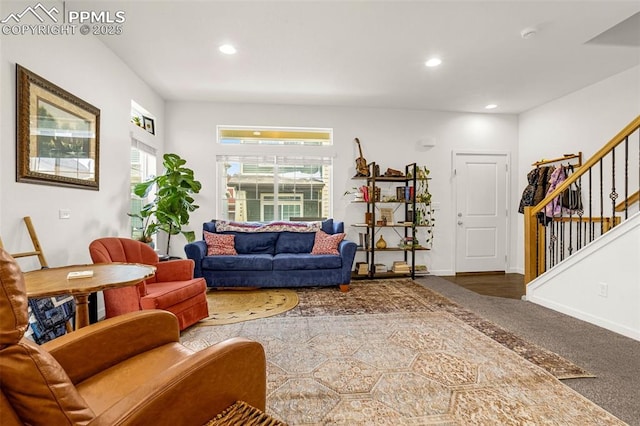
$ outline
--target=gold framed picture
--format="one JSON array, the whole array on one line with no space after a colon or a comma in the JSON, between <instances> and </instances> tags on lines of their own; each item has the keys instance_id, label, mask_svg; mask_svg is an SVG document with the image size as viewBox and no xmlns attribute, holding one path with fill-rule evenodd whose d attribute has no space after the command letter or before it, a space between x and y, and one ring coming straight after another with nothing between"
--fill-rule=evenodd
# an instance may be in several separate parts
<instances>
[{"instance_id":1,"label":"gold framed picture","mask_svg":"<svg viewBox=\"0 0 640 426\"><path fill-rule=\"evenodd\" d=\"M70 187L99 190L99 144L100 110L56 85L21 66L16 63L17 115L17 154L16 181L21 182Z\"/></svg>"}]
</instances>

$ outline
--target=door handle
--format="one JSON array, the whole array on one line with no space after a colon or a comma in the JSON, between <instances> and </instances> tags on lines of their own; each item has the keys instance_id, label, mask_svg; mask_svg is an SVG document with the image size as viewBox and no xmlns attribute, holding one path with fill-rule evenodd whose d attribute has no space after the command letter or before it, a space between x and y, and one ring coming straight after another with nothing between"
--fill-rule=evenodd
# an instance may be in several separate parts
<instances>
[{"instance_id":1,"label":"door handle","mask_svg":"<svg viewBox=\"0 0 640 426\"><path fill-rule=\"evenodd\" d=\"M457 223L458 225L462 225L464 223L462 221L458 221Z\"/></svg>"}]
</instances>

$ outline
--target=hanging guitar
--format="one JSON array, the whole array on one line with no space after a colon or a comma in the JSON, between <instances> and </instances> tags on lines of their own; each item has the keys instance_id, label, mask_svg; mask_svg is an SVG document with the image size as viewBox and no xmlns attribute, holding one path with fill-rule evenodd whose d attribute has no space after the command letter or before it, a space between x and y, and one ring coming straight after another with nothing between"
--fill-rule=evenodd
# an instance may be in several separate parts
<instances>
[{"instance_id":1,"label":"hanging guitar","mask_svg":"<svg viewBox=\"0 0 640 426\"><path fill-rule=\"evenodd\" d=\"M366 159L363 156L361 147L359 139L355 137L355 142L357 143L359 151L359 157L355 160L356 164L356 177L369 177L369 170Z\"/></svg>"}]
</instances>

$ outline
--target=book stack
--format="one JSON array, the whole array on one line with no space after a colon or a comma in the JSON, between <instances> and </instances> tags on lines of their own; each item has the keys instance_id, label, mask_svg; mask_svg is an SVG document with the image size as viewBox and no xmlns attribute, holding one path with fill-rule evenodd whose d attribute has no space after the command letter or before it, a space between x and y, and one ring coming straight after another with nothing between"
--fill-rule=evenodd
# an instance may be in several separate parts
<instances>
[{"instance_id":1,"label":"book stack","mask_svg":"<svg viewBox=\"0 0 640 426\"><path fill-rule=\"evenodd\" d=\"M377 263L374 266L374 272L377 273L382 273L387 272L387 266L383 264Z\"/></svg>"},{"instance_id":2,"label":"book stack","mask_svg":"<svg viewBox=\"0 0 640 426\"><path fill-rule=\"evenodd\" d=\"M364 202L370 202L373 200L377 201L376 202L380 201L381 189L380 187L374 186L376 187L368 186L361 186L359 189L362 194Z\"/></svg>"},{"instance_id":3,"label":"book stack","mask_svg":"<svg viewBox=\"0 0 640 426\"><path fill-rule=\"evenodd\" d=\"M358 275L367 275L368 273L368 264L365 262L357 262L356 265L356 271Z\"/></svg>"},{"instance_id":4,"label":"book stack","mask_svg":"<svg viewBox=\"0 0 640 426\"><path fill-rule=\"evenodd\" d=\"M363 200L368 203L370 200L369 187L365 186L361 186L359 189L363 196Z\"/></svg>"},{"instance_id":5,"label":"book stack","mask_svg":"<svg viewBox=\"0 0 640 426\"><path fill-rule=\"evenodd\" d=\"M401 201L399 202L405 201L405 187L399 186L400 187L396 187L396 201Z\"/></svg>"},{"instance_id":6,"label":"book stack","mask_svg":"<svg viewBox=\"0 0 640 426\"><path fill-rule=\"evenodd\" d=\"M410 269L408 264L404 261L394 261L393 264L392 268L392 272L397 273L410 273Z\"/></svg>"},{"instance_id":7,"label":"book stack","mask_svg":"<svg viewBox=\"0 0 640 426\"><path fill-rule=\"evenodd\" d=\"M415 195L414 187L412 186L408 186L404 188L405 190L404 199L407 203L408 202L412 201Z\"/></svg>"},{"instance_id":8,"label":"book stack","mask_svg":"<svg viewBox=\"0 0 640 426\"><path fill-rule=\"evenodd\" d=\"M414 270L416 275L428 275L429 273L426 265L421 265L419 264L414 266Z\"/></svg>"}]
</instances>

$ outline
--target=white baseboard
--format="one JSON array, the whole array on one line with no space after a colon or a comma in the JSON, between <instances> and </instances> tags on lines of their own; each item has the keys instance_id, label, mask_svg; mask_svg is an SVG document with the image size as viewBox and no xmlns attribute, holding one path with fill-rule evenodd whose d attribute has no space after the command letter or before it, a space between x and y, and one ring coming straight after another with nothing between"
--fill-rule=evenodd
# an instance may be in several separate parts
<instances>
[{"instance_id":1,"label":"white baseboard","mask_svg":"<svg viewBox=\"0 0 640 426\"><path fill-rule=\"evenodd\" d=\"M526 300L556 311L595 325L617 333L638 341L640 341L640 330L635 330L630 328L616 323L573 308L535 295L527 295Z\"/></svg>"},{"instance_id":2,"label":"white baseboard","mask_svg":"<svg viewBox=\"0 0 640 426\"><path fill-rule=\"evenodd\" d=\"M452 270L431 270L429 275L442 276L455 276L456 272ZM524 271L522 269L518 268L511 268L506 271L508 273L518 273L524 275Z\"/></svg>"},{"instance_id":3,"label":"white baseboard","mask_svg":"<svg viewBox=\"0 0 640 426\"><path fill-rule=\"evenodd\" d=\"M455 272L452 270L431 270L430 273L430 275L441 276L451 276L455 275Z\"/></svg>"}]
</instances>

